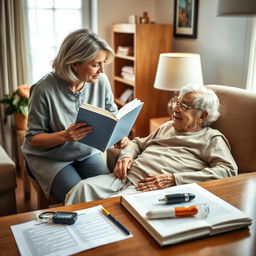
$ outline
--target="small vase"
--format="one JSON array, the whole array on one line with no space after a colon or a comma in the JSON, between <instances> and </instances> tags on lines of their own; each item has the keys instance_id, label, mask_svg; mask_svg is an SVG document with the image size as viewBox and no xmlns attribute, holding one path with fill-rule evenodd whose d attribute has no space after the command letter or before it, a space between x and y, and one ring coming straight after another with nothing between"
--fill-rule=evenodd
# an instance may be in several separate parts
<instances>
[{"instance_id":1,"label":"small vase","mask_svg":"<svg viewBox=\"0 0 256 256\"><path fill-rule=\"evenodd\" d=\"M26 130L27 128L27 119L28 121L27 116L26 118L23 114L17 113L15 113L14 116L14 118L16 129L21 130Z\"/></svg>"}]
</instances>

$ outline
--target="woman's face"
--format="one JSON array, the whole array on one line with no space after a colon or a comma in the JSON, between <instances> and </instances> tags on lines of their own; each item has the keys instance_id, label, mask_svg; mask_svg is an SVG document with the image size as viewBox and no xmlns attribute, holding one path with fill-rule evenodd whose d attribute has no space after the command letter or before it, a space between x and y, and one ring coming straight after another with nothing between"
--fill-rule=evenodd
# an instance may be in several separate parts
<instances>
[{"instance_id":1,"label":"woman's face","mask_svg":"<svg viewBox=\"0 0 256 256\"><path fill-rule=\"evenodd\" d=\"M205 119L207 115L207 112L205 111L194 109L184 109L179 105L184 104L189 107L193 107L192 104L194 98L196 93L187 93L181 98L179 98L178 102L181 103L175 105L173 109L173 116L172 114L173 122L174 129L180 132L194 132L198 131L202 129L202 124Z\"/></svg>"},{"instance_id":2,"label":"woman's face","mask_svg":"<svg viewBox=\"0 0 256 256\"><path fill-rule=\"evenodd\" d=\"M96 57L88 62L80 64L75 63L75 64L72 65L73 70L75 71L77 76L82 83L82 81L87 82L96 83L97 79L99 78L99 74L104 72L104 64L107 55L105 51L101 50Z\"/></svg>"}]
</instances>

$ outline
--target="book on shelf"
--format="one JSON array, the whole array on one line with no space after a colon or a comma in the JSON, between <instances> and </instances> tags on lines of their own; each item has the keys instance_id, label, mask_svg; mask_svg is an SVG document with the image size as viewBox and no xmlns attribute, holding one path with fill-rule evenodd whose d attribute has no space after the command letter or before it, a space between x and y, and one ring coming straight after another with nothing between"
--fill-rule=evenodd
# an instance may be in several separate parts
<instances>
[{"instance_id":1,"label":"book on shelf","mask_svg":"<svg viewBox=\"0 0 256 256\"><path fill-rule=\"evenodd\" d=\"M98 149L104 151L118 142L124 137L128 136L138 116L144 103L137 99L134 99L125 105L119 110L117 114L114 114L104 109L88 104L82 104L79 109L77 117L76 122L85 122L93 128L93 131L79 141L83 143Z\"/></svg>"},{"instance_id":2,"label":"book on shelf","mask_svg":"<svg viewBox=\"0 0 256 256\"><path fill-rule=\"evenodd\" d=\"M126 80L133 82L135 81L135 75L133 74L128 73L124 72L121 72L121 77Z\"/></svg>"},{"instance_id":3,"label":"book on shelf","mask_svg":"<svg viewBox=\"0 0 256 256\"><path fill-rule=\"evenodd\" d=\"M117 54L127 56L133 56L133 47L129 46L118 46L117 49Z\"/></svg>"},{"instance_id":4,"label":"book on shelf","mask_svg":"<svg viewBox=\"0 0 256 256\"><path fill-rule=\"evenodd\" d=\"M135 80L134 67L132 66L123 66L121 69L121 77L126 80L128 80L134 82Z\"/></svg>"},{"instance_id":5,"label":"book on shelf","mask_svg":"<svg viewBox=\"0 0 256 256\"><path fill-rule=\"evenodd\" d=\"M161 246L179 243L184 241L201 237L214 235L225 232L243 228L249 226L253 220L248 215L213 194L200 186L196 184L186 184L160 190L124 195L121 198L121 203L149 233ZM205 217L199 214L194 216L170 218L149 219L147 213L153 210L168 210L172 207L186 206L190 206L194 205L198 207L203 204L207 204L209 211L208 215ZM180 204L169 205L164 202L160 202L159 199L163 198L166 194L171 194L174 193L191 193L195 194L195 198L192 201Z\"/></svg>"},{"instance_id":6,"label":"book on shelf","mask_svg":"<svg viewBox=\"0 0 256 256\"><path fill-rule=\"evenodd\" d=\"M129 88L127 88L121 95L119 99L124 103L131 102L129 101L133 100L133 89Z\"/></svg>"}]
</instances>

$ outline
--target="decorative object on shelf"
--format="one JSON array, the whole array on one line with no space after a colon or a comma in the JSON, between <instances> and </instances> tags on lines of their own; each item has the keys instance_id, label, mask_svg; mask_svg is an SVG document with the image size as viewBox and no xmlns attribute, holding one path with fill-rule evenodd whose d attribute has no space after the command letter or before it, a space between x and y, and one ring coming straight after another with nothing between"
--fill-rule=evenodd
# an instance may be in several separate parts
<instances>
[{"instance_id":1,"label":"decorative object on shelf","mask_svg":"<svg viewBox=\"0 0 256 256\"><path fill-rule=\"evenodd\" d=\"M197 30L198 10L199 0L175 0L174 3L174 36L177 37L196 38L197 36Z\"/></svg>"},{"instance_id":2,"label":"decorative object on shelf","mask_svg":"<svg viewBox=\"0 0 256 256\"><path fill-rule=\"evenodd\" d=\"M132 24L139 24L140 22L140 16L136 15L130 15L129 18L129 23Z\"/></svg>"},{"instance_id":3,"label":"decorative object on shelf","mask_svg":"<svg viewBox=\"0 0 256 256\"><path fill-rule=\"evenodd\" d=\"M23 130L26 129L27 124L28 108L29 89L30 89L28 85L24 84L23 85L19 85L16 91L11 95L5 94L2 100L0 100L0 104L4 104L5 106L5 112L4 110L5 115L4 119L4 123L6 123L8 114L9 115L14 115L14 117L17 129Z\"/></svg>"},{"instance_id":4,"label":"decorative object on shelf","mask_svg":"<svg viewBox=\"0 0 256 256\"><path fill-rule=\"evenodd\" d=\"M197 84L204 85L203 80L201 64L200 55L192 53L164 53L160 54L158 64L154 87L155 88L168 91L174 91L174 97L177 97L177 91L182 87L187 84ZM171 116L170 112L169 101L168 106L168 111ZM173 100L173 98L170 99Z\"/></svg>"},{"instance_id":5,"label":"decorative object on shelf","mask_svg":"<svg viewBox=\"0 0 256 256\"><path fill-rule=\"evenodd\" d=\"M140 19L140 23L143 24L149 24L150 23L150 19L148 15L148 12L143 12L143 14L141 18Z\"/></svg>"},{"instance_id":6,"label":"decorative object on shelf","mask_svg":"<svg viewBox=\"0 0 256 256\"><path fill-rule=\"evenodd\" d=\"M244 1L238 0L218 0L217 3L217 11L216 15L219 16L227 16L231 15L233 16L237 15L239 16L256 15L256 1L254 0L242 0Z\"/></svg>"}]
</instances>

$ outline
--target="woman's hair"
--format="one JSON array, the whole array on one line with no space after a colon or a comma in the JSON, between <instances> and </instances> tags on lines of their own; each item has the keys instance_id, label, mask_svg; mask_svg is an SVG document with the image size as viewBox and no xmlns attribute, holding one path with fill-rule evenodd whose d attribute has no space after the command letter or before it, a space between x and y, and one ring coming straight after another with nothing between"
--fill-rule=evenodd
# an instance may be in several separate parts
<instances>
[{"instance_id":1,"label":"woman's hair","mask_svg":"<svg viewBox=\"0 0 256 256\"><path fill-rule=\"evenodd\" d=\"M196 92L195 97L192 103L194 108L199 108L208 112L208 115L206 119L202 125L204 127L208 126L219 118L220 114L219 110L220 106L219 100L217 96L214 91L202 85L193 84L189 84L181 88L179 95L179 97L183 97L186 94Z\"/></svg>"},{"instance_id":2,"label":"woman's hair","mask_svg":"<svg viewBox=\"0 0 256 256\"><path fill-rule=\"evenodd\" d=\"M97 35L91 32L87 29L79 29L69 34L64 40L61 45L58 53L54 60L53 59L52 67L59 76L63 79L69 82L77 82L78 78L72 69L72 63L78 63L80 64L91 60L96 57L96 56L101 50L105 51L107 55L106 58L105 63L109 63L113 60L114 53L113 49L102 39Z\"/></svg>"}]
</instances>

